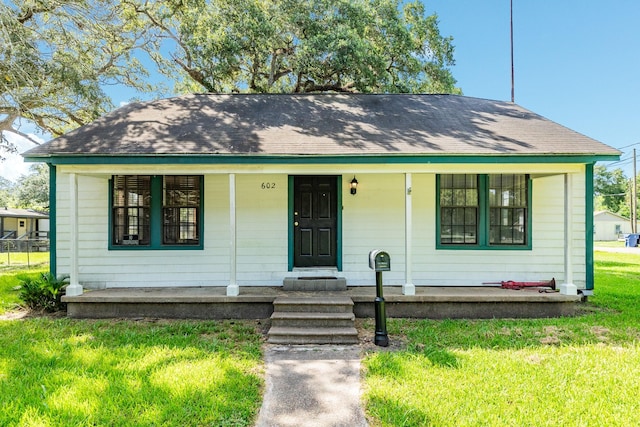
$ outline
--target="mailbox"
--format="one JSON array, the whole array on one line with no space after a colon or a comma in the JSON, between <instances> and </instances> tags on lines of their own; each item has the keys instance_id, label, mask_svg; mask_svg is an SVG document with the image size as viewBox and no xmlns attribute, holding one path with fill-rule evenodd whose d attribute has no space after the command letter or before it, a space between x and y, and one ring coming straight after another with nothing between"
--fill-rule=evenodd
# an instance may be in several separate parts
<instances>
[{"instance_id":1,"label":"mailbox","mask_svg":"<svg viewBox=\"0 0 640 427\"><path fill-rule=\"evenodd\" d=\"M385 303L383 294L382 271L391 271L390 264L390 257L387 252L380 250L372 250L369 254L369 265L371 269L375 270L376 278L376 297L374 302L375 310L375 318L376 328L374 342L376 345L388 347L389 341L386 326L386 318Z\"/></svg>"},{"instance_id":2,"label":"mailbox","mask_svg":"<svg viewBox=\"0 0 640 427\"><path fill-rule=\"evenodd\" d=\"M377 272L386 271L391 271L390 264L390 257L388 253L384 251L380 250L372 250L369 255L369 264L370 268Z\"/></svg>"}]
</instances>

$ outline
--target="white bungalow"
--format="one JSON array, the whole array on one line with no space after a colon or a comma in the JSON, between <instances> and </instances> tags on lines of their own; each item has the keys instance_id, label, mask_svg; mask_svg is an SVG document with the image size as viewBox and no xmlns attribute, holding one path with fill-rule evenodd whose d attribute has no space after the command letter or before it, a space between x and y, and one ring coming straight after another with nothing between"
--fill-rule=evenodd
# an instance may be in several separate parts
<instances>
[{"instance_id":1,"label":"white bungalow","mask_svg":"<svg viewBox=\"0 0 640 427\"><path fill-rule=\"evenodd\" d=\"M317 94L313 95L222 95L202 94L127 105L91 123L24 153L26 160L47 163L51 166L52 271L71 276L67 295L81 294L86 289L141 287L226 287L227 296L239 295L246 286L281 286L288 277L340 277L350 286L373 285L367 255L375 248L390 253L392 270L385 274L385 285L401 286L405 294L413 294L418 286L474 286L502 280L529 281L556 278L564 294L589 293L593 288L593 165L598 160L617 160L621 152L511 103L450 95Z\"/></svg>"},{"instance_id":2,"label":"white bungalow","mask_svg":"<svg viewBox=\"0 0 640 427\"><path fill-rule=\"evenodd\" d=\"M614 241L624 237L624 235L632 233L631 220L620 215L604 210L595 212L594 213L594 241Z\"/></svg>"}]
</instances>

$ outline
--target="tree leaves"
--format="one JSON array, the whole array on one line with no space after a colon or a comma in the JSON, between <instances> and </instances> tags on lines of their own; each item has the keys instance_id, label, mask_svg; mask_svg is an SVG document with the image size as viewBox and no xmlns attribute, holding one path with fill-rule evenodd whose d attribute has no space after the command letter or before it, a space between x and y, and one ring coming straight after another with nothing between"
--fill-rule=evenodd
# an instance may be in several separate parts
<instances>
[{"instance_id":1,"label":"tree leaves","mask_svg":"<svg viewBox=\"0 0 640 427\"><path fill-rule=\"evenodd\" d=\"M452 38L440 36L435 15L427 16L421 2L402 4L396 0L313 0L302 2L295 0L180 0L167 3L145 3L134 6L157 34L175 42L170 54L182 73L183 81L178 85L179 91L238 92L268 93L279 92L418 92L459 93L449 67L454 64ZM176 70L160 57L163 73L174 76Z\"/></svg>"},{"instance_id":2,"label":"tree leaves","mask_svg":"<svg viewBox=\"0 0 640 427\"><path fill-rule=\"evenodd\" d=\"M10 131L28 138L19 128L19 119L31 122L41 130L56 136L95 119L113 107L110 97L105 92L105 87L116 84L126 84L142 91L151 89L145 78L148 74L131 52L149 46L143 29L123 20L119 4L104 0L29 0L25 1L5 1L0 6L0 132ZM5 148L9 143L3 137Z\"/></svg>"},{"instance_id":3,"label":"tree leaves","mask_svg":"<svg viewBox=\"0 0 640 427\"><path fill-rule=\"evenodd\" d=\"M20 128L21 123L29 122L44 132L56 136L93 120L114 107L107 89L113 85L125 85L140 91L155 90L148 80L149 73L139 58L149 56L162 74L175 84L174 93L209 92L291 93L328 91L393 93L397 92L460 93L449 67L454 64L452 38L440 35L436 15L426 15L423 3L394 0L118 0L5 0L0 6L0 133L13 132L28 138ZM12 146L3 136L0 149Z\"/></svg>"}]
</instances>

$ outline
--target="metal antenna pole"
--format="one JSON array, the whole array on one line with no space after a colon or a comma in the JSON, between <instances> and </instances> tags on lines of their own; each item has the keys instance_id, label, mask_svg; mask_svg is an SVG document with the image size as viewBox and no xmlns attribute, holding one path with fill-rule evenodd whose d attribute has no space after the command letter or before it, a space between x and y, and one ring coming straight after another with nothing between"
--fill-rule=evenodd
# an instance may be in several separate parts
<instances>
[{"instance_id":1,"label":"metal antenna pole","mask_svg":"<svg viewBox=\"0 0 640 427\"><path fill-rule=\"evenodd\" d=\"M514 103L515 101L514 88L515 84L514 73L514 57L513 34L513 0L510 0L510 32L511 54L511 102Z\"/></svg>"}]
</instances>

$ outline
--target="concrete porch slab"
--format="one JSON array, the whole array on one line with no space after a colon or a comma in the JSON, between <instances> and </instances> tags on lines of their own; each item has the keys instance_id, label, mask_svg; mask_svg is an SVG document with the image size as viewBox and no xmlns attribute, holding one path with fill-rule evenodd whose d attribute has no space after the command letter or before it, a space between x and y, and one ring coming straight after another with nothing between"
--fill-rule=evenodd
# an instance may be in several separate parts
<instances>
[{"instance_id":1,"label":"concrete porch slab","mask_svg":"<svg viewBox=\"0 0 640 427\"><path fill-rule=\"evenodd\" d=\"M315 295L319 292L286 291L281 287L240 287L240 296L226 296L226 287L182 287L164 288L151 287L147 288L117 288L89 291L79 296L65 296L62 301L67 303L68 317L79 318L155 317L164 318L220 319L245 318L257 319L268 318L273 312L273 302L276 298ZM570 316L575 314L583 297L540 292L536 287L519 290L505 289L497 287L416 287L416 295L403 295L400 286L384 286L384 294L387 317L438 318L525 318ZM349 287L346 291L321 292L322 295L348 296L354 301L354 314L358 317L374 317L375 286Z\"/></svg>"}]
</instances>

